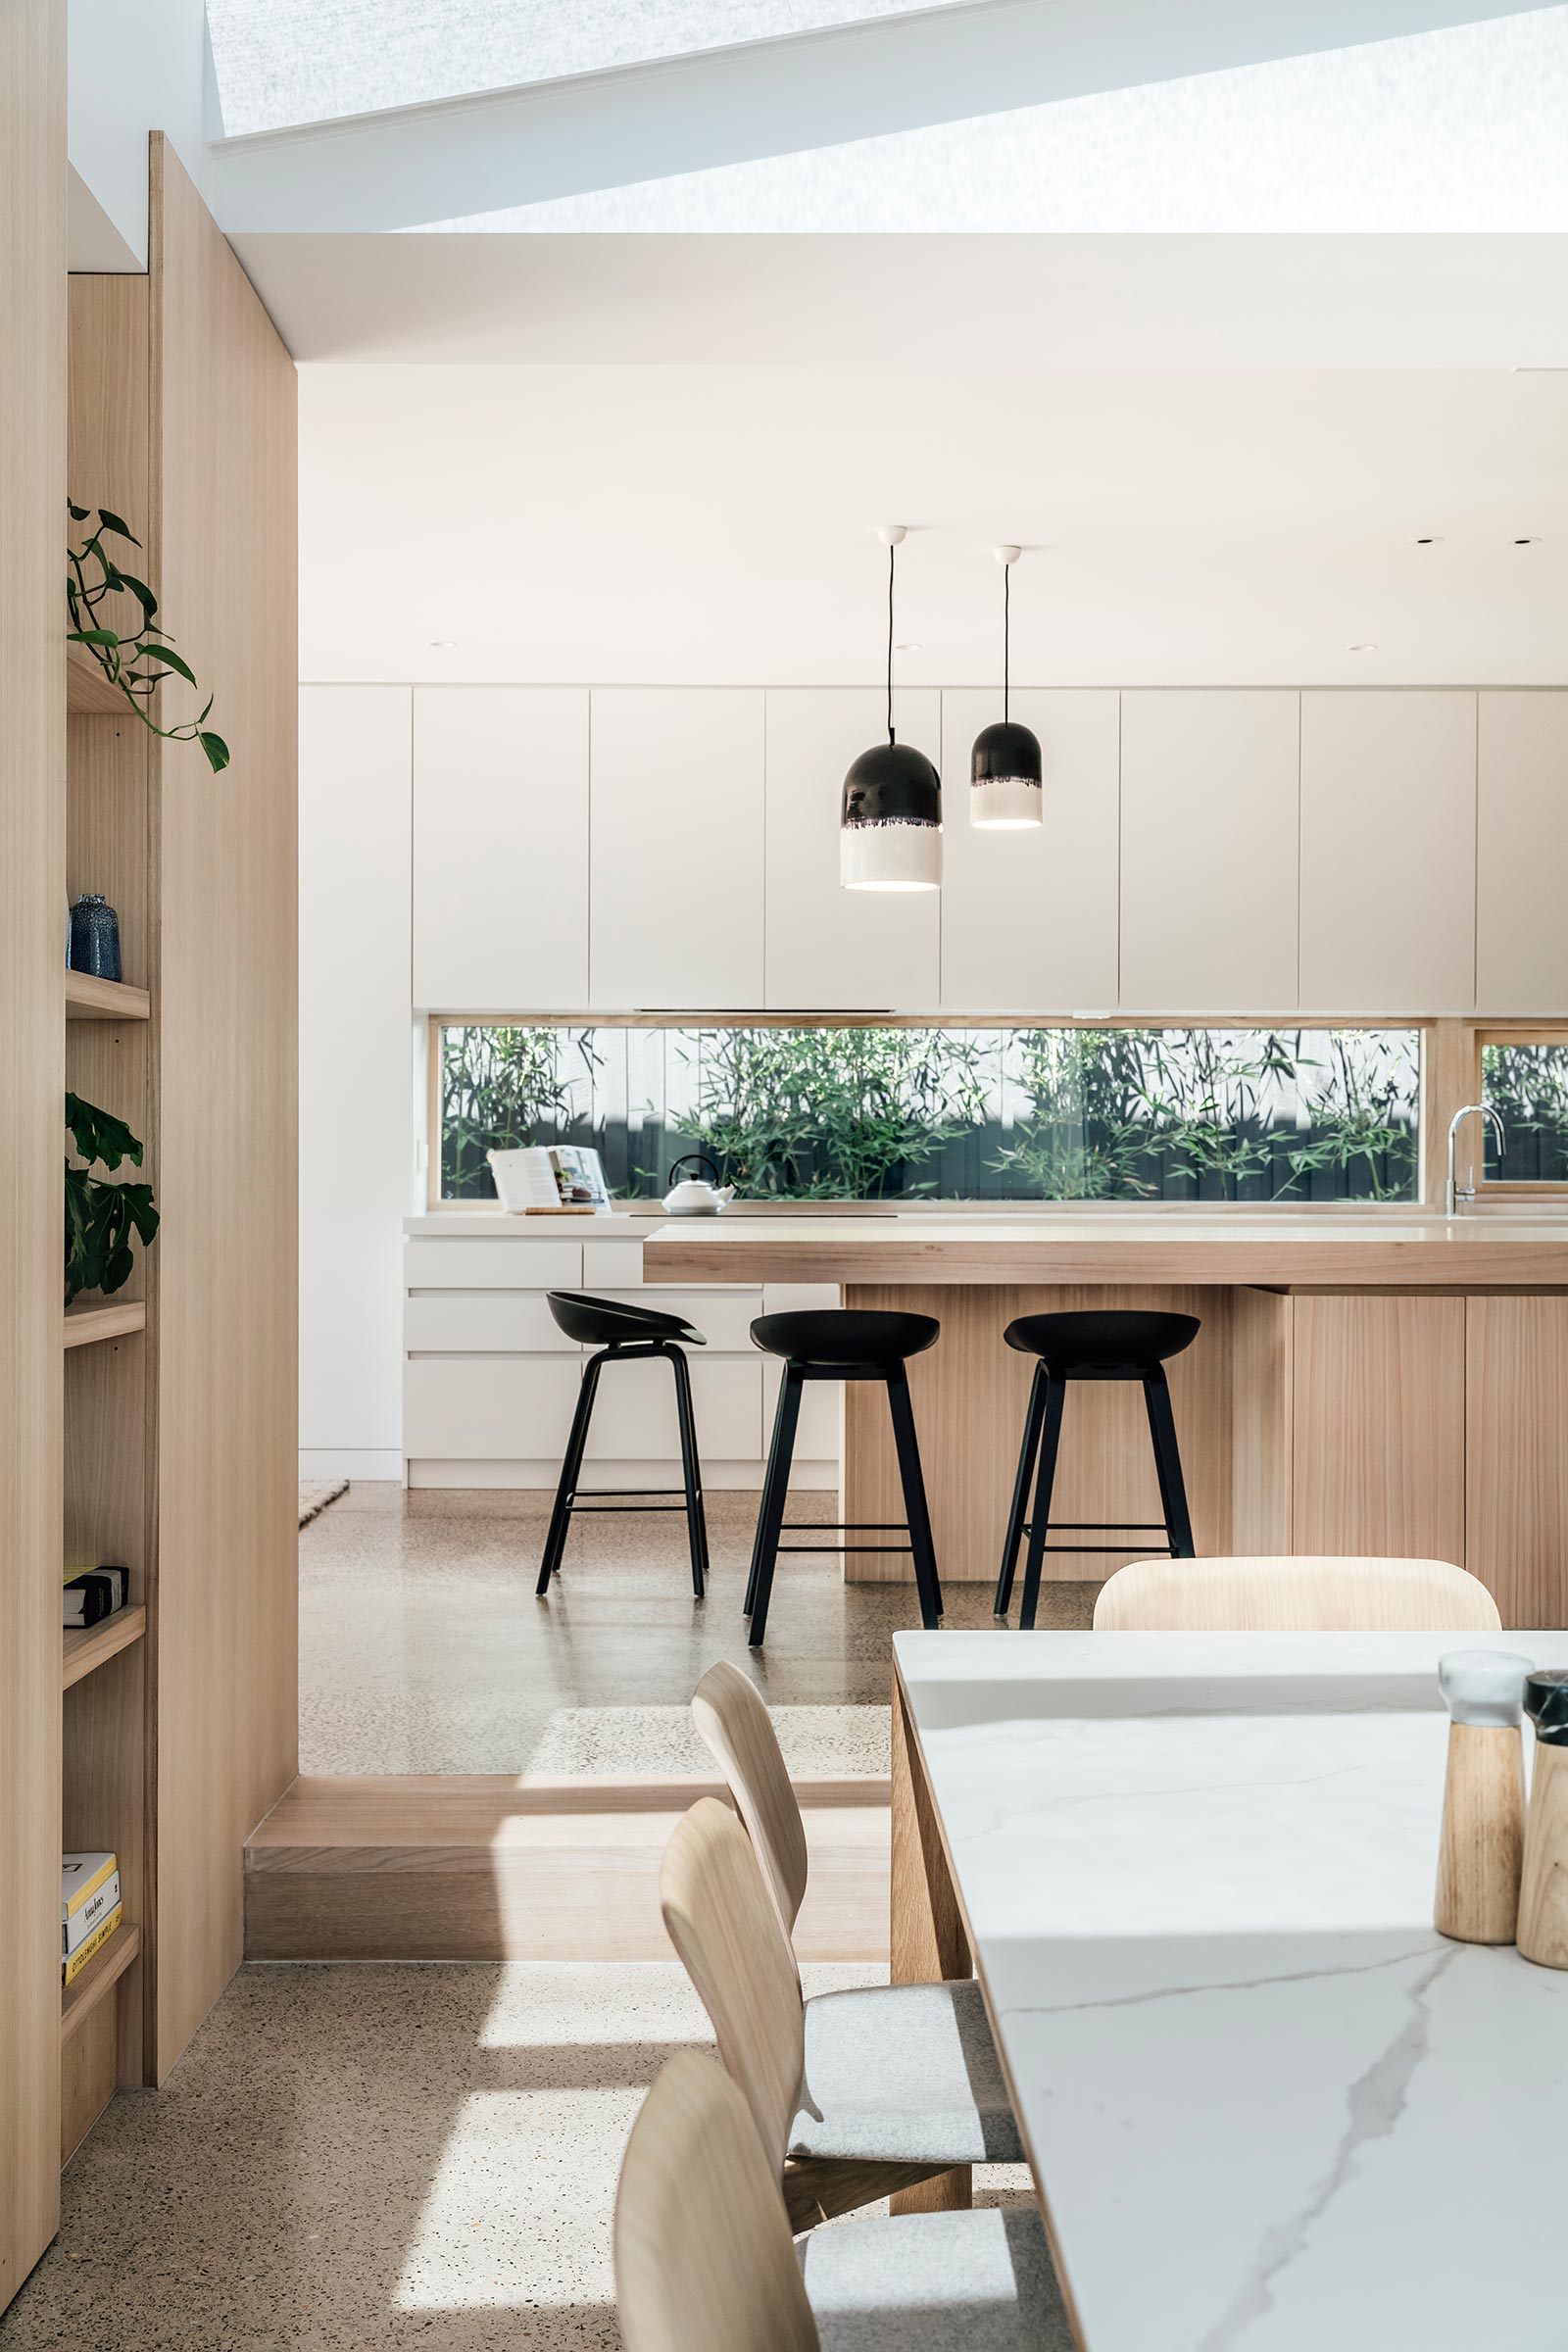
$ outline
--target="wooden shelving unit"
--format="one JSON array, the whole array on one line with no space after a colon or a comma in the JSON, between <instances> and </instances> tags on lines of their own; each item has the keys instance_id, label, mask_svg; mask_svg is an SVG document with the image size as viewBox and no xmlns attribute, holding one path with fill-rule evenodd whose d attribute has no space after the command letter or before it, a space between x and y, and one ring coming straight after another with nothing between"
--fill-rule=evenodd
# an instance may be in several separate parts
<instances>
[{"instance_id":1,"label":"wooden shelving unit","mask_svg":"<svg viewBox=\"0 0 1568 2352\"><path fill-rule=\"evenodd\" d=\"M64 1630L63 1639L62 1690L69 1690L113 1657L145 1638L148 1614L144 1605L122 1606L109 1618L90 1628Z\"/></svg>"},{"instance_id":2,"label":"wooden shelving unit","mask_svg":"<svg viewBox=\"0 0 1568 2352\"><path fill-rule=\"evenodd\" d=\"M72 645L66 649L67 710L71 713L115 714L122 712L125 707L123 696L105 676L101 667L83 648Z\"/></svg>"},{"instance_id":3,"label":"wooden shelving unit","mask_svg":"<svg viewBox=\"0 0 1568 2352\"><path fill-rule=\"evenodd\" d=\"M133 1923L123 1926L73 1983L63 1988L61 2029L63 2044L84 2025L98 2004L140 1956L141 1931Z\"/></svg>"},{"instance_id":4,"label":"wooden shelving unit","mask_svg":"<svg viewBox=\"0 0 1568 2352\"><path fill-rule=\"evenodd\" d=\"M151 999L148 990L121 982L114 982L68 969L65 978L66 1016L68 1020L122 1021L147 1021L151 1016Z\"/></svg>"},{"instance_id":5,"label":"wooden shelving unit","mask_svg":"<svg viewBox=\"0 0 1568 2352\"><path fill-rule=\"evenodd\" d=\"M140 1332L146 1325L146 1305L143 1299L111 1299L78 1303L66 1310L64 1317L64 1347L68 1350Z\"/></svg>"}]
</instances>

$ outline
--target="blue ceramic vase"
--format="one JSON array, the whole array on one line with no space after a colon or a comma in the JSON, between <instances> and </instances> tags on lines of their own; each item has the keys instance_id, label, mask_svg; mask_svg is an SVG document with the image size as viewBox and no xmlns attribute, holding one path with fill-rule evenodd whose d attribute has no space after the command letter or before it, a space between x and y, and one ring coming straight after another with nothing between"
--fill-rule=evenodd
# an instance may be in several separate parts
<instances>
[{"instance_id":1,"label":"blue ceramic vase","mask_svg":"<svg viewBox=\"0 0 1568 2352\"><path fill-rule=\"evenodd\" d=\"M101 894L82 894L71 908L70 968L109 981L120 982L122 977L118 915Z\"/></svg>"}]
</instances>

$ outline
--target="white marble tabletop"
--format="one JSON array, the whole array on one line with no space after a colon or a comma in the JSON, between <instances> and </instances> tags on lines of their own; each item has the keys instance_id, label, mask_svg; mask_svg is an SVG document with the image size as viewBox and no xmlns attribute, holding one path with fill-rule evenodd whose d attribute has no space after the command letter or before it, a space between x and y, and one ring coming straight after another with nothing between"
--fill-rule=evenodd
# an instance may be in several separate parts
<instances>
[{"instance_id":1,"label":"white marble tabletop","mask_svg":"<svg viewBox=\"0 0 1568 2352\"><path fill-rule=\"evenodd\" d=\"M1450 1646L1514 1647L1539 1663L1568 1663L1568 1632L1500 1635L898 1635L896 1655L980 1972L1086 2352L1387 2352L1409 2346L1564 2352L1568 2320L1557 2275L1563 2231L1562 2107L1568 2096L1568 1979L1500 1950L1451 1944L1431 1924L1446 1728L1435 1662Z\"/></svg>"}]
</instances>

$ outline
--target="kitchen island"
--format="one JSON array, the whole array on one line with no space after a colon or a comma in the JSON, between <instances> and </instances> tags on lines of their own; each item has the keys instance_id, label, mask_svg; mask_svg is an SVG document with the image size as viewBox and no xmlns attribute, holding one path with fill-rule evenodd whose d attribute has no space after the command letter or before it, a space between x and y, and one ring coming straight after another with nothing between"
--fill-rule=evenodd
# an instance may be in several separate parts
<instances>
[{"instance_id":1,"label":"kitchen island","mask_svg":"<svg viewBox=\"0 0 1568 2352\"><path fill-rule=\"evenodd\" d=\"M772 1214L665 1221L650 1228L642 1258L645 1284L838 1284L846 1305L904 1308L939 1317L942 1339L908 1366L942 1575L958 1581L995 1578L1034 1360L1006 1348L1004 1330L1019 1314L1117 1305L1197 1314L1203 1328L1168 1371L1199 1553L1428 1555L1467 1566L1492 1588L1506 1625L1554 1625L1568 1620L1568 1218L1433 1215L1377 1209L1257 1213L1176 1209L1007 1214L920 1212L840 1216ZM1068 1396L1053 1516L1063 1521L1148 1523L1160 1515L1140 1393L1134 1387L1082 1385ZM844 1393L844 1519L888 1522L901 1514L882 1396L853 1384ZM1110 1561L1054 1551L1045 1569L1059 1580L1102 1575ZM906 1560L858 1554L846 1567L868 1581L906 1581Z\"/></svg>"}]
</instances>

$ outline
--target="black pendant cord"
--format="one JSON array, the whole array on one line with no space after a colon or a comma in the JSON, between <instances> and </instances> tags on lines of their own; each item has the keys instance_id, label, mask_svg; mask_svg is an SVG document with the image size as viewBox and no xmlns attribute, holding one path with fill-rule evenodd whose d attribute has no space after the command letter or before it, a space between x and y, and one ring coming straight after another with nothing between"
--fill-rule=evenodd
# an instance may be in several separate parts
<instances>
[{"instance_id":1,"label":"black pendant cord","mask_svg":"<svg viewBox=\"0 0 1568 2352\"><path fill-rule=\"evenodd\" d=\"M1010 564L1004 564L1004 723L1007 722L1009 715L1010 662Z\"/></svg>"},{"instance_id":2,"label":"black pendant cord","mask_svg":"<svg viewBox=\"0 0 1568 2352\"><path fill-rule=\"evenodd\" d=\"M896 546L890 543L889 555L887 679L887 730L890 747L896 742L893 715L894 599L894 581Z\"/></svg>"}]
</instances>

